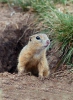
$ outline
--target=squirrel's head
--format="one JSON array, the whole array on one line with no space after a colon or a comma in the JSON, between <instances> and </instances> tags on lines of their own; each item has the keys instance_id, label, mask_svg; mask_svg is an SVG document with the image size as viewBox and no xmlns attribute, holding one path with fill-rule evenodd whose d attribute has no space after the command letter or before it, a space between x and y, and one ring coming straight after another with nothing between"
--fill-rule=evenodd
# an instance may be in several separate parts
<instances>
[{"instance_id":1,"label":"squirrel's head","mask_svg":"<svg viewBox=\"0 0 73 100\"><path fill-rule=\"evenodd\" d=\"M36 34L34 35L33 35L29 37L29 41L30 45L32 45L33 48L42 49L43 49L47 48L50 44L50 40L46 34Z\"/></svg>"}]
</instances>

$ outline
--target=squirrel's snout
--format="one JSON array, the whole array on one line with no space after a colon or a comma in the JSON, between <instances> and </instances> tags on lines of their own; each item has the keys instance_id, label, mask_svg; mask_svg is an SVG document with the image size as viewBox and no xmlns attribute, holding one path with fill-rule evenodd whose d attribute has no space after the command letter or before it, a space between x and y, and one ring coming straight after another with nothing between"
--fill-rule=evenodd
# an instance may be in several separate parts
<instances>
[{"instance_id":1,"label":"squirrel's snout","mask_svg":"<svg viewBox=\"0 0 73 100\"><path fill-rule=\"evenodd\" d=\"M50 44L50 40L47 40L46 43L48 46Z\"/></svg>"}]
</instances>

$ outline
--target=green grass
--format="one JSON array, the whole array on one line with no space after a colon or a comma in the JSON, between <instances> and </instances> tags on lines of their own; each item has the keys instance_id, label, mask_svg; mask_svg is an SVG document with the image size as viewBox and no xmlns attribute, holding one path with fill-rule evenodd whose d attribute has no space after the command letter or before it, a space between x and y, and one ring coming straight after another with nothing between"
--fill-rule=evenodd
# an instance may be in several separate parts
<instances>
[{"instance_id":1,"label":"green grass","mask_svg":"<svg viewBox=\"0 0 73 100\"><path fill-rule=\"evenodd\" d=\"M72 62L73 56L73 16L70 14L66 14L58 12L56 12L56 13L58 20L59 23L58 24L55 28L56 39L58 40L60 44L60 48L63 52L65 56L63 58L63 63L71 64L72 65L73 60Z\"/></svg>"},{"instance_id":2,"label":"green grass","mask_svg":"<svg viewBox=\"0 0 73 100\"><path fill-rule=\"evenodd\" d=\"M7 0L0 0L0 2L5 3L7 3Z\"/></svg>"},{"instance_id":3,"label":"green grass","mask_svg":"<svg viewBox=\"0 0 73 100\"><path fill-rule=\"evenodd\" d=\"M52 37L53 43L55 43L55 41L58 41L60 45L58 46L60 46L60 50L57 52L62 51L62 58L61 56L62 63L73 66L73 15L67 12L66 14L66 12L64 13L57 10L59 9L56 9L54 3L61 3L66 5L68 3L73 3L73 0L10 0L10 3L13 3L18 6L22 7L23 10L26 10L26 8L31 8L31 6L34 10L35 12L36 10L36 15L40 17L39 18L38 20L40 20L36 23L40 24L38 23L43 23L42 26L41 31L46 32L44 33L49 33Z\"/></svg>"},{"instance_id":4,"label":"green grass","mask_svg":"<svg viewBox=\"0 0 73 100\"><path fill-rule=\"evenodd\" d=\"M59 11L50 3L49 2L48 0L47 2L44 0L41 2L41 1L36 3L32 3L34 4L32 5L33 7L38 13L40 17L39 16L40 21L43 21L44 27L46 26L45 30L47 33L51 31L53 31L50 33L54 33L53 34L54 44L56 40L59 42L60 46L60 50L63 52L62 63L73 66L73 60L72 62L73 58L73 15L72 15L68 13L63 13Z\"/></svg>"}]
</instances>

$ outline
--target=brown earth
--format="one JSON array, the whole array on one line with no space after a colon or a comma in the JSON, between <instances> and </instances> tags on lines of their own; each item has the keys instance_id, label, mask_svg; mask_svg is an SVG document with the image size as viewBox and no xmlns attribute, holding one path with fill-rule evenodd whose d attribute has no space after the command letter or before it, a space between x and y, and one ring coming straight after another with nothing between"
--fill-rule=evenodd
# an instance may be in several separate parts
<instances>
[{"instance_id":1,"label":"brown earth","mask_svg":"<svg viewBox=\"0 0 73 100\"><path fill-rule=\"evenodd\" d=\"M44 79L42 82L39 78L32 75L24 75L19 77L17 74L18 73L13 73L15 71L17 63L17 58L19 53L23 46L27 43L29 34L30 35L35 33L38 29L35 29L35 28L33 24L34 15L33 13L29 13L29 11L25 13L20 9L16 8L13 10L8 8L7 5L4 5L0 4L0 72L3 72L1 73L0 74L0 100L73 100L73 73L72 69L71 71L69 70L59 71L55 73L51 74L50 78ZM54 67L57 61L57 56L56 58L54 51L55 51L55 47L54 50L48 51L47 56L48 61L49 60L51 70ZM8 71L8 72L4 72L4 71ZM10 72L12 73L8 73L9 71ZM13 11L15 10L15 12ZM49 52L49 56L48 54ZM52 70L51 71L52 73Z\"/></svg>"},{"instance_id":2,"label":"brown earth","mask_svg":"<svg viewBox=\"0 0 73 100\"><path fill-rule=\"evenodd\" d=\"M58 74L54 73L57 75L52 74L50 78L51 79L45 79L42 81L37 77L28 75L24 75L19 77L19 76L16 75L18 74L12 74L5 72L6 73L1 73L0 76L0 82L1 82L0 86L2 99L0 99L1 100L73 100L73 73L67 71L63 71L65 72L62 72Z\"/></svg>"},{"instance_id":3,"label":"brown earth","mask_svg":"<svg viewBox=\"0 0 73 100\"><path fill-rule=\"evenodd\" d=\"M12 72L12 73L16 70L17 60L18 55L23 46L25 46L25 45L28 41L30 35L34 34L34 33L36 29L34 29L33 20L34 15L29 13L30 12L25 13L20 11L22 10L17 8L15 10L11 9L9 9L7 5L2 5L1 3L0 8L0 72L9 71L7 72Z\"/></svg>"}]
</instances>

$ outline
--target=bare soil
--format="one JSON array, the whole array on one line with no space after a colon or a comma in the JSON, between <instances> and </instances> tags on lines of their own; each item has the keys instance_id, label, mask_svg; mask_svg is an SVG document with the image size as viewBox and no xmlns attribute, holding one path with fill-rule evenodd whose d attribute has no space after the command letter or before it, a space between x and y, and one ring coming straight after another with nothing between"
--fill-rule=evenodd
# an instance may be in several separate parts
<instances>
[{"instance_id":1,"label":"bare soil","mask_svg":"<svg viewBox=\"0 0 73 100\"><path fill-rule=\"evenodd\" d=\"M28 75L24 75L19 77L17 74L12 74L5 72L6 73L1 73L0 75L0 79L1 85L0 83L1 92L2 100L73 100L73 73L70 72L70 74L68 71L64 72L66 71L62 72L58 74L54 73L57 75L52 74L54 75L51 75L50 79L48 78L49 79L45 79L42 81L37 77L30 75L32 76Z\"/></svg>"},{"instance_id":2,"label":"bare soil","mask_svg":"<svg viewBox=\"0 0 73 100\"><path fill-rule=\"evenodd\" d=\"M10 9L6 4L4 5L0 4L0 12L1 10L0 15L0 72L9 71L7 72L12 72L12 73L16 70L17 60L20 50L24 47L22 46L25 46L28 41L30 35L34 34L33 30L34 31L35 31L33 23L34 18L33 20L34 15L32 13L30 14L29 12L25 12L27 13L20 11L22 10L17 8L15 9Z\"/></svg>"},{"instance_id":3,"label":"bare soil","mask_svg":"<svg viewBox=\"0 0 73 100\"><path fill-rule=\"evenodd\" d=\"M21 9L15 8L15 13L13 9L9 9L7 5L4 5L0 4L0 73L0 100L73 100L73 71L67 70L61 71L55 72L57 73L51 73L50 77L46 78L48 79L41 80L37 77L32 75L26 75L18 76L18 74L14 72L16 68L17 62L17 58L19 53L22 48L28 41L28 36L32 34L34 34L32 27L30 29L25 32L25 30L26 30L29 24L33 21L34 15L29 13L29 12L24 13ZM52 69L55 65L57 61L57 57L54 54L54 50L50 51L48 51L47 56L48 62L50 62L50 68ZM24 37L22 38L20 42L19 40L22 35L23 35L24 33ZM12 75L11 73L8 73L12 71ZM19 41L19 43L20 44L17 44L18 42ZM65 68L64 65L63 67ZM52 70L50 71L52 72Z\"/></svg>"}]
</instances>

